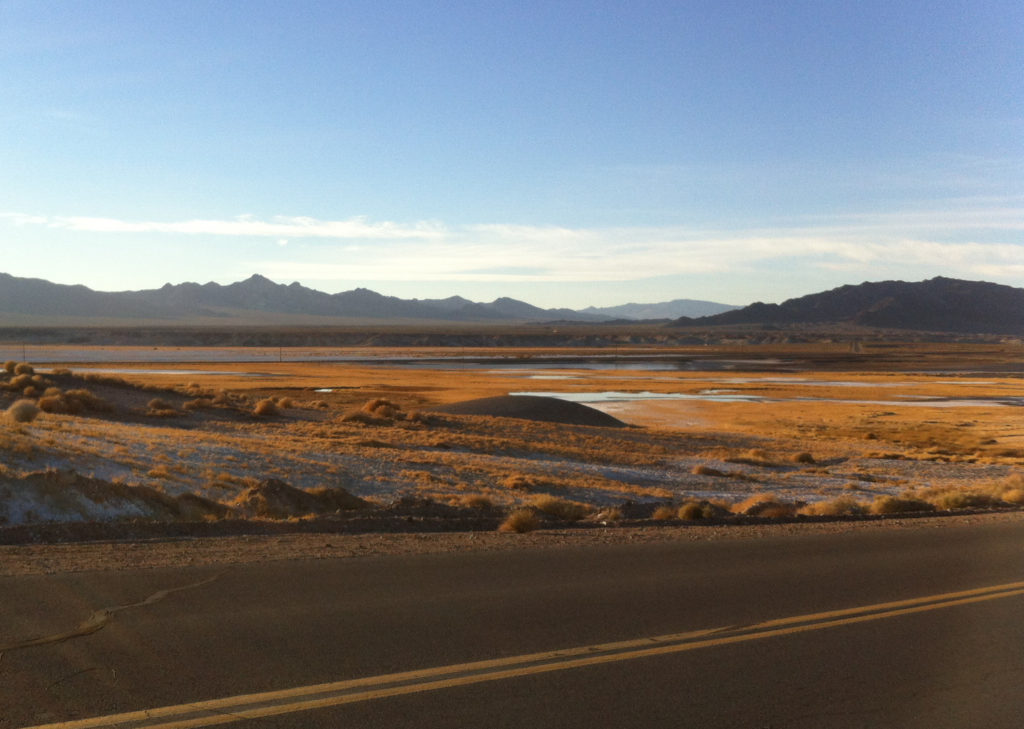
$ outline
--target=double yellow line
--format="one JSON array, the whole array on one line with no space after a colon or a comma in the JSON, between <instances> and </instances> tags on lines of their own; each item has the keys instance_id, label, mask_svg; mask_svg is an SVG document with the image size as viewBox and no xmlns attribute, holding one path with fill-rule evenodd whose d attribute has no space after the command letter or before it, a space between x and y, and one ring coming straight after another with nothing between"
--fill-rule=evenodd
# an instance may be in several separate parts
<instances>
[{"instance_id":1,"label":"double yellow line","mask_svg":"<svg viewBox=\"0 0 1024 729\"><path fill-rule=\"evenodd\" d=\"M735 626L667 635L425 669L170 706L27 728L32 729L92 729L100 727L116 727L120 729L183 729L209 726L421 692L668 654L824 629L1020 595L1024 595L1024 581L1001 585L840 610L789 617L745 626Z\"/></svg>"}]
</instances>

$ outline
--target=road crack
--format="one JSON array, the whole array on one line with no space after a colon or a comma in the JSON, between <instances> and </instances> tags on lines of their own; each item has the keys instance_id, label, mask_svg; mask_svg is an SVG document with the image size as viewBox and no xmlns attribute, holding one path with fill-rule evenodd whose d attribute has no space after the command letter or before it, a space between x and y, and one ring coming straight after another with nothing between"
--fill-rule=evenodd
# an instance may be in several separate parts
<instances>
[{"instance_id":1,"label":"road crack","mask_svg":"<svg viewBox=\"0 0 1024 729\"><path fill-rule=\"evenodd\" d=\"M50 635L30 639L7 645L0 646L0 658L5 652L59 643L75 638L83 637L97 632L107 625L117 613L136 608L151 605L164 599L172 594L197 588L211 583L219 578L222 572L202 581L168 589L160 590L137 602L116 606L101 608L94 611L82 622L76 627L70 630Z\"/></svg>"}]
</instances>

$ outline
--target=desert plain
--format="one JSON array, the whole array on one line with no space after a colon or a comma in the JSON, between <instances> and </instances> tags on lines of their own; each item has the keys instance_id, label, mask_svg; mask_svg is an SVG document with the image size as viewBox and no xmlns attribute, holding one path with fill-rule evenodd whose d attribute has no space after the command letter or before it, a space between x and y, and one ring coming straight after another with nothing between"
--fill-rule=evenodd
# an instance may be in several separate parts
<instances>
[{"instance_id":1,"label":"desert plain","mask_svg":"<svg viewBox=\"0 0 1024 729\"><path fill-rule=\"evenodd\" d=\"M942 518L1018 519L1024 498L1024 347L1018 342L855 342L763 346L567 348L277 348L33 346L30 353L14 344L1 348L0 406L7 411L0 442L0 573L127 566L174 561L263 559L290 556L342 556L405 550L496 548L558 540L737 537L772 529L872 528L929 523ZM225 551L228 542L253 548Z\"/></svg>"}]
</instances>

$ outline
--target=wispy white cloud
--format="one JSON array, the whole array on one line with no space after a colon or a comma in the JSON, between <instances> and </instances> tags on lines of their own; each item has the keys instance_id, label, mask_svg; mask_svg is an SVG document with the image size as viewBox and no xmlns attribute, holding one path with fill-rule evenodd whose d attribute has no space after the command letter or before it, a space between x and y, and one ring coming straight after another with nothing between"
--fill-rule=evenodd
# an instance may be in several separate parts
<instances>
[{"instance_id":1,"label":"wispy white cloud","mask_svg":"<svg viewBox=\"0 0 1024 729\"><path fill-rule=\"evenodd\" d=\"M247 215L225 220L196 219L170 222L146 221L131 221L112 218L77 216L56 216L52 217L28 216L16 213L4 213L17 224L37 224L53 228L81 232L146 234L151 233L243 237L250 236L279 238L388 239L438 239L446 234L442 225L432 222L420 222L412 224L399 224L391 222L372 222L363 216L343 220L327 221L306 217L276 216L264 221Z\"/></svg>"},{"instance_id":2,"label":"wispy white cloud","mask_svg":"<svg viewBox=\"0 0 1024 729\"><path fill-rule=\"evenodd\" d=\"M357 282L363 281L592 282L632 281L662 276L750 275L771 267L808 271L842 271L868 279L903 269L1005 280L1024 271L1024 207L1014 200L1000 204L892 214L847 215L798 221L772 228L694 229L681 226L593 228L505 224L447 225L436 222L399 223L359 217L336 221L282 216L265 219L245 216L224 220L189 220L173 222L138 222L109 218L68 216L46 217L3 212L0 217L16 225L45 228L63 235L83 232L134 235L146 234L245 239L255 237L272 238L277 244L235 262L247 272L258 271L278 280Z\"/></svg>"}]
</instances>

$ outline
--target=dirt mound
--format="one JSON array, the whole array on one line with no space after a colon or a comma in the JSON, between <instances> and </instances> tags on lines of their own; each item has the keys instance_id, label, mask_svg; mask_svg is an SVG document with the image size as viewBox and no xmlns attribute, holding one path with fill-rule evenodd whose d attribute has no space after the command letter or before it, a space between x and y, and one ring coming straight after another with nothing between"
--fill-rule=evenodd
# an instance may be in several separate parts
<instances>
[{"instance_id":1,"label":"dirt mound","mask_svg":"<svg viewBox=\"0 0 1024 729\"><path fill-rule=\"evenodd\" d=\"M296 488L278 479L268 479L242 492L232 503L248 515L269 518L283 518L363 508L367 506L366 502L341 488L322 488L311 492Z\"/></svg>"},{"instance_id":2,"label":"dirt mound","mask_svg":"<svg viewBox=\"0 0 1024 729\"><path fill-rule=\"evenodd\" d=\"M602 427L627 427L625 423L607 414L588 406L551 397L518 395L493 397L470 400L435 408L437 412L455 414L514 418L545 422Z\"/></svg>"},{"instance_id":3,"label":"dirt mound","mask_svg":"<svg viewBox=\"0 0 1024 729\"><path fill-rule=\"evenodd\" d=\"M114 521L126 519L146 519L173 520L179 518L179 510L174 498L150 488L117 483L86 477L70 471L47 471L32 473L22 477L5 477L0 480L0 524L11 524L86 521Z\"/></svg>"}]
</instances>

